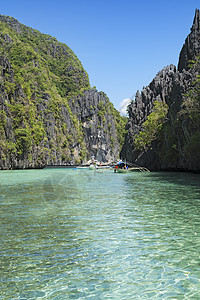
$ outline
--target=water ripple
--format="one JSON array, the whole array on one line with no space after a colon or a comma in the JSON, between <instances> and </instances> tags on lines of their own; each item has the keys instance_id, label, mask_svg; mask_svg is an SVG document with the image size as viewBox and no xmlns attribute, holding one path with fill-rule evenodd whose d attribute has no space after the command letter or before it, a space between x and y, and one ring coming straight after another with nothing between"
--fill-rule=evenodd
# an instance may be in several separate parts
<instances>
[{"instance_id":1,"label":"water ripple","mask_svg":"<svg viewBox=\"0 0 200 300\"><path fill-rule=\"evenodd\" d=\"M200 225L200 198L199 175L175 173L149 173L115 174L109 170L101 174L85 170L55 169L15 171L0 172L1 192L0 202L1 270L1 280L0 299L135 299L200 299L200 294Z\"/></svg>"}]
</instances>

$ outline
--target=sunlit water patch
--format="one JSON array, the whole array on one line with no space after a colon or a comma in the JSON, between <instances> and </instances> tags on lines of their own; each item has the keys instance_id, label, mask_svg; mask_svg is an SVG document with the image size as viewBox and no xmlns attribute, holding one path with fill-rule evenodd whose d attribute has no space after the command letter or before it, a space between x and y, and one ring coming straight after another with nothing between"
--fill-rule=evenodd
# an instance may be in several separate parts
<instances>
[{"instance_id":1,"label":"sunlit water patch","mask_svg":"<svg viewBox=\"0 0 200 300\"><path fill-rule=\"evenodd\" d=\"M83 169L62 169L53 169L13 171L0 171L0 236L1 240L0 257L1 261L0 286L0 299L200 299L200 175L177 173L139 173L115 174L110 170L100 173Z\"/></svg>"}]
</instances>

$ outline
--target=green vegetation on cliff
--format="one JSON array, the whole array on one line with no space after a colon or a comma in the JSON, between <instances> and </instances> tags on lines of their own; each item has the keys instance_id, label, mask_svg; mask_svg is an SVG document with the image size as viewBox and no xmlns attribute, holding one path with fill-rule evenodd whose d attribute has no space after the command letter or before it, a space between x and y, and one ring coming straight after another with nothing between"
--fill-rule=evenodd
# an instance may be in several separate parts
<instances>
[{"instance_id":1,"label":"green vegetation on cliff","mask_svg":"<svg viewBox=\"0 0 200 300\"><path fill-rule=\"evenodd\" d=\"M142 124L142 129L139 133L135 138L134 143L135 148L140 151L145 150L151 145L152 141L156 139L158 135L161 130L163 125L166 120L166 116L168 112L168 108L167 104L162 102L154 101L154 108L152 113L148 116L146 121Z\"/></svg>"},{"instance_id":2,"label":"green vegetation on cliff","mask_svg":"<svg viewBox=\"0 0 200 300\"><path fill-rule=\"evenodd\" d=\"M25 90L27 97L29 97L36 94L37 96L41 95L42 91L48 93L53 97L56 90L61 96L65 97L71 93L76 92L82 89L86 89L90 88L88 76L81 63L71 49L64 44L59 42L54 38L48 35L42 34L38 31L21 24L13 18L1 16L0 21L0 30L1 34L0 45L1 55L6 55L12 64L15 74L15 80L19 82Z\"/></svg>"},{"instance_id":3,"label":"green vegetation on cliff","mask_svg":"<svg viewBox=\"0 0 200 300\"><path fill-rule=\"evenodd\" d=\"M185 139L184 148L183 146L184 154L188 160L194 161L196 157L199 157L200 141L200 77L199 73L200 67L200 55L195 60L191 62L191 68L194 68L197 72L196 80L192 84L191 89L184 95L181 109L179 113L179 121L181 125Z\"/></svg>"},{"instance_id":4,"label":"green vegetation on cliff","mask_svg":"<svg viewBox=\"0 0 200 300\"><path fill-rule=\"evenodd\" d=\"M162 159L164 163L171 162L175 167L180 159L182 166L187 165L189 169L193 169L198 168L199 162L200 136L200 77L199 73L200 67L200 57L197 57L194 61L190 62L191 72L193 71L196 75L196 79L191 83L186 93L182 95L182 102L178 112L173 117L171 122L166 122L162 128L159 139L160 147L159 155Z\"/></svg>"},{"instance_id":5,"label":"green vegetation on cliff","mask_svg":"<svg viewBox=\"0 0 200 300\"><path fill-rule=\"evenodd\" d=\"M82 108L86 109L84 93L91 89L88 76L81 63L71 49L66 45L57 41L54 37L43 34L38 31L21 24L16 20L10 17L0 16L0 92L1 96L0 107L0 159L10 159L11 163L17 159L28 160L27 166L41 166L47 163L79 163L85 160L90 154L86 143L84 127L83 125L84 121L81 115ZM111 114L116 127L112 129L117 132L117 141L115 138L113 143L122 143L124 132L125 124L122 118L109 101L107 103L109 110L105 111L104 102L101 106L101 96L98 96L99 106L93 109L93 114L97 113L103 120L105 125L105 119L108 114ZM109 132L111 140L112 131L110 127ZM31 165L33 160L37 161Z\"/></svg>"}]
</instances>

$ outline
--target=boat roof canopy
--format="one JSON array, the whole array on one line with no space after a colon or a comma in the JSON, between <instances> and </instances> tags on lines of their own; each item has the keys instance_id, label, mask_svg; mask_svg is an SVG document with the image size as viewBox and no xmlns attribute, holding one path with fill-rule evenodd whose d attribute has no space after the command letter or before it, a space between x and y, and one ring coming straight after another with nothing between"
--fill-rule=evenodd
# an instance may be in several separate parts
<instances>
[{"instance_id":1,"label":"boat roof canopy","mask_svg":"<svg viewBox=\"0 0 200 300\"><path fill-rule=\"evenodd\" d=\"M121 161L117 163L117 165L121 164L125 164L125 163Z\"/></svg>"}]
</instances>

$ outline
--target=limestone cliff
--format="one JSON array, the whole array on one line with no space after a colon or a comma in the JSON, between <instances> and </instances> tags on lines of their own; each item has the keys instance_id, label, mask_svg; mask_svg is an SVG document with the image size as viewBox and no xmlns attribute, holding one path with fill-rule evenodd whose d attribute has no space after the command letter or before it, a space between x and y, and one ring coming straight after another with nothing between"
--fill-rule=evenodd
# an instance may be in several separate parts
<instances>
[{"instance_id":1,"label":"limestone cliff","mask_svg":"<svg viewBox=\"0 0 200 300\"><path fill-rule=\"evenodd\" d=\"M181 52L178 67L178 71L174 65L169 65L159 72L149 85L142 90L141 93L137 92L135 99L129 106L128 110L129 118L127 125L128 132L125 141L121 154L124 159L142 166L145 166L152 170L181 170L200 171L200 156L198 151L200 144L199 126L197 121L200 114L197 101L195 105L195 112L191 109L186 112L185 106L190 107L185 100L188 96L191 103L191 90L196 92L198 83L194 84L200 70L199 63L195 62L194 66L190 68L188 60L196 60L196 56L200 55L200 11L196 10L194 21L191 32L187 38ZM156 106L160 103L160 109L156 110ZM166 110L166 114L164 116L164 110Z\"/></svg>"},{"instance_id":2,"label":"limestone cliff","mask_svg":"<svg viewBox=\"0 0 200 300\"><path fill-rule=\"evenodd\" d=\"M88 76L82 65L71 49L54 38L21 24L16 20L10 17L0 16L0 169L29 168L38 168L48 165L64 165L86 163L93 156L98 160L108 164L118 158L122 136L120 130L124 122L105 94L90 87Z\"/></svg>"},{"instance_id":3,"label":"limestone cliff","mask_svg":"<svg viewBox=\"0 0 200 300\"><path fill-rule=\"evenodd\" d=\"M193 23L190 34L187 37L180 53L178 67L178 69L181 73L183 69L188 70L189 68L189 64L187 63L191 60L195 59L196 56L200 54L200 14L198 9L196 9L195 15Z\"/></svg>"}]
</instances>

